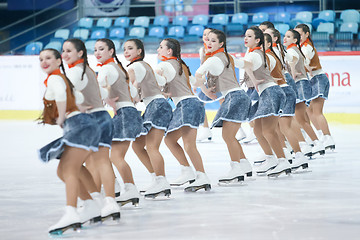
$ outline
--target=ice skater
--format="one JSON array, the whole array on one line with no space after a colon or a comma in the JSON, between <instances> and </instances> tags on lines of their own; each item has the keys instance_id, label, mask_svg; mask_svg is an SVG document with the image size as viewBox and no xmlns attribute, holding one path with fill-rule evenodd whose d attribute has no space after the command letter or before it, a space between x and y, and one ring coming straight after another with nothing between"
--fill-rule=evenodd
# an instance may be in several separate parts
<instances>
[{"instance_id":1,"label":"ice skater","mask_svg":"<svg viewBox=\"0 0 360 240\"><path fill-rule=\"evenodd\" d=\"M142 41L138 39L129 39L124 44L124 55L126 60L130 62L128 66L129 79L134 86L139 89L139 96L135 97L143 101L146 107L143 117L143 121L142 136L136 139L132 146L134 151L144 165L151 174L155 174L154 180L150 187L145 191L145 198L152 198L156 197L160 194L171 195L170 185L165 176L165 171L164 160L159 150L159 148L165 133L167 130L172 117L172 108L161 92L159 85L165 85L166 80L154 72L150 65L144 61L145 51Z\"/></svg>"},{"instance_id":2,"label":"ice skater","mask_svg":"<svg viewBox=\"0 0 360 240\"><path fill-rule=\"evenodd\" d=\"M74 86L77 91L81 92L84 99L83 103L78 105L81 111L90 114L96 121L101 131L101 135L99 143L99 151L92 153L90 157L86 161L86 166L89 170L94 180L97 187L96 192L92 193L92 197L98 201L88 199L84 199L80 196L84 203L80 210L83 223L97 216L97 209L99 209L102 219L106 219L110 217L120 218L120 210L115 200L115 196L114 187L115 177L109 157L109 153L111 146L111 141L113 133L113 126L111 121L111 117L103 105L103 100L106 96L105 92L100 90L99 85L94 71L89 66L87 56L87 50L84 43L79 39L69 39L64 42L62 56L69 68L67 76ZM100 195L101 185L103 185L105 193L105 199ZM87 182L91 180L90 178L83 182Z\"/></svg>"},{"instance_id":3,"label":"ice skater","mask_svg":"<svg viewBox=\"0 0 360 240\"><path fill-rule=\"evenodd\" d=\"M256 104L252 106L251 113L251 120L255 120L255 124L254 131L258 141L263 150L266 155L266 160L256 167L256 172L260 174L266 174L269 176L274 176L285 172L287 174L291 172L291 168L290 164L285 158L284 152L281 146L279 139L275 130L278 124L280 114L284 104L285 95L279 86L275 82L268 69L267 58L265 51L264 40L264 35L260 28L255 26L248 29L245 34L245 46L249 48L249 51L242 60L243 62L243 67L253 82L259 94L259 100ZM274 151L276 156L272 155Z\"/></svg>"},{"instance_id":4,"label":"ice skater","mask_svg":"<svg viewBox=\"0 0 360 240\"><path fill-rule=\"evenodd\" d=\"M310 31L309 27L305 24L300 24L295 27L295 30L299 32L301 37L301 49L307 59L311 60L310 61L309 65L311 69L310 73L311 77L310 81L311 85L311 101L309 106L307 109L308 117L309 115L311 121L314 125L317 130L318 136L321 141L326 149L335 149L335 143L330 133L329 127L326 119L323 113L323 109L325 101L328 97L330 85L329 80L322 68L320 63L318 54L310 35Z\"/></svg>"},{"instance_id":5,"label":"ice skater","mask_svg":"<svg viewBox=\"0 0 360 240\"><path fill-rule=\"evenodd\" d=\"M165 142L172 153L179 162L181 166L181 175L170 184L174 186L179 186L189 183L191 184L185 188L185 191L196 191L200 189L210 190L211 186L210 181L205 172L201 155L198 151L196 144L197 129L204 120L205 111L204 104L192 93L191 86L197 80L191 74L189 68L181 58L181 45L176 39L168 38L162 41L157 51L160 62L155 69L157 73L166 78L168 94L174 102L176 107L173 113L173 116L166 133ZM184 148L190 159L196 171L195 175L185 155ZM178 141L181 137L183 141L184 149L179 145Z\"/></svg>"},{"instance_id":6,"label":"ice skater","mask_svg":"<svg viewBox=\"0 0 360 240\"><path fill-rule=\"evenodd\" d=\"M220 93L226 98L217 113L211 126L213 127L222 121L222 136L227 146L230 156L230 162L231 170L224 176L220 177L219 183L227 183L235 181L243 181L245 176L252 176L252 166L246 158L241 146L235 136L239 128L241 123L247 121L250 107L250 99L240 87L235 74L235 68L237 62L234 57L227 53L226 42L226 35L221 31L217 30L213 30L209 33L208 54L209 58L204 62L196 72L196 84L209 98L216 99L215 93ZM204 83L204 76L207 75L209 80L215 82L214 87L208 88Z\"/></svg>"},{"instance_id":7,"label":"ice skater","mask_svg":"<svg viewBox=\"0 0 360 240\"><path fill-rule=\"evenodd\" d=\"M70 80L66 77L64 68L60 53L54 49L45 49L40 52L40 68L49 75L44 82L46 88L44 98L44 109L41 118L43 124L58 125L63 128L64 132L62 137L50 143L39 150L40 159L46 162L55 159L60 159L57 171L58 177L65 183L66 195L66 202L65 213L58 222L49 228L49 233L60 235L68 229L80 229L82 220L77 210L77 201L79 194L79 189L83 187L81 181L80 177L85 172L92 177L83 164L93 151L98 151L100 135L100 130L95 120L90 115L80 112L77 106L73 89L73 85ZM86 193L88 198L91 199L90 193ZM96 188L93 182L93 188ZM63 73L61 73L60 68L62 69Z\"/></svg>"},{"instance_id":8,"label":"ice skater","mask_svg":"<svg viewBox=\"0 0 360 240\"><path fill-rule=\"evenodd\" d=\"M284 66L281 61L272 48L273 42L270 34L264 33L265 40L264 44L266 53L269 60L270 74L281 88L285 94L285 103L283 107L280 115L279 122L280 133L284 135L289 142L295 154L294 160L290 152L290 160L286 155L285 151L289 151L286 147L285 141L279 138L279 139L283 145L283 148L286 159L290 162L293 170L297 170L298 168L302 167L303 169L308 168L308 160L302 152L300 148L299 141L297 140L295 132L292 127L292 122L295 115L296 94L292 87L288 85L285 79L283 72ZM298 130L301 135L300 129Z\"/></svg>"},{"instance_id":9,"label":"ice skater","mask_svg":"<svg viewBox=\"0 0 360 240\"><path fill-rule=\"evenodd\" d=\"M300 43L300 34L296 31L292 29L288 30L284 37L284 46L286 46L287 50L285 57L286 60L290 66L292 76L295 81L297 89L297 94L298 98L295 109L295 116L297 121L311 139L313 141L312 156L318 153L322 155L325 153L325 149L323 145L319 140L310 124L309 118L306 112L307 104L311 99L311 85L306 72L306 68L305 57L301 50Z\"/></svg>"},{"instance_id":10,"label":"ice skater","mask_svg":"<svg viewBox=\"0 0 360 240\"><path fill-rule=\"evenodd\" d=\"M134 95L137 95L137 89L130 84L129 83L129 75L117 57L114 43L109 39L103 39L96 40L94 55L100 63L101 67L98 74L98 80L101 87L108 90L108 97L106 98L106 102L113 107L115 114L113 118L114 133L112 140L111 160L118 170L124 183L124 189L116 199L116 201L122 205L130 202L134 205L138 205L139 201L139 193L135 185L131 169L125 160L125 156L132 141L139 137L142 129L142 121L140 112L136 109L130 94L130 88L135 91Z\"/></svg>"}]
</instances>

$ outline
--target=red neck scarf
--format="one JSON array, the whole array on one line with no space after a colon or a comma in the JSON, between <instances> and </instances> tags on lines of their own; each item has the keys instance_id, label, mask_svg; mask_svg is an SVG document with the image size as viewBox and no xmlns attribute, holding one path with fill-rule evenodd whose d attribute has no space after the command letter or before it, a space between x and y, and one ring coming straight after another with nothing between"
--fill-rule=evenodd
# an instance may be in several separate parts
<instances>
[{"instance_id":1,"label":"red neck scarf","mask_svg":"<svg viewBox=\"0 0 360 240\"><path fill-rule=\"evenodd\" d=\"M221 48L213 52L206 53L206 57L207 56L211 57L218 53L223 52L224 52L224 48Z\"/></svg>"},{"instance_id":2,"label":"red neck scarf","mask_svg":"<svg viewBox=\"0 0 360 240\"><path fill-rule=\"evenodd\" d=\"M266 50L265 53L268 53L272 50L270 48Z\"/></svg>"},{"instance_id":3,"label":"red neck scarf","mask_svg":"<svg viewBox=\"0 0 360 240\"><path fill-rule=\"evenodd\" d=\"M175 57L168 57L170 58L163 56L162 57L161 61L165 61L173 59L176 60L178 59Z\"/></svg>"},{"instance_id":4,"label":"red neck scarf","mask_svg":"<svg viewBox=\"0 0 360 240\"><path fill-rule=\"evenodd\" d=\"M293 47L297 47L297 44L294 43L290 44L287 48L287 50Z\"/></svg>"},{"instance_id":5,"label":"red neck scarf","mask_svg":"<svg viewBox=\"0 0 360 240\"><path fill-rule=\"evenodd\" d=\"M249 53L250 53L256 50L261 50L261 47L254 47L256 48L251 48L249 49Z\"/></svg>"},{"instance_id":6,"label":"red neck scarf","mask_svg":"<svg viewBox=\"0 0 360 240\"><path fill-rule=\"evenodd\" d=\"M103 63L96 64L98 65L96 66L101 66L101 67L111 62L115 62L114 59L115 58L110 58Z\"/></svg>"},{"instance_id":7,"label":"red neck scarf","mask_svg":"<svg viewBox=\"0 0 360 240\"><path fill-rule=\"evenodd\" d=\"M84 59L80 59L71 64L68 64L68 67L71 68L76 66L76 65L84 62Z\"/></svg>"},{"instance_id":8,"label":"red neck scarf","mask_svg":"<svg viewBox=\"0 0 360 240\"><path fill-rule=\"evenodd\" d=\"M303 47L305 45L306 47L309 43L309 38L308 38L299 46Z\"/></svg>"},{"instance_id":9,"label":"red neck scarf","mask_svg":"<svg viewBox=\"0 0 360 240\"><path fill-rule=\"evenodd\" d=\"M44 83L47 88L47 84L48 78L52 75L60 75L61 73L60 69L57 69L52 72L53 73L48 74L48 75L44 82Z\"/></svg>"},{"instance_id":10,"label":"red neck scarf","mask_svg":"<svg viewBox=\"0 0 360 240\"><path fill-rule=\"evenodd\" d=\"M137 60L141 59L140 55L139 57L135 57L131 62L132 63Z\"/></svg>"},{"instance_id":11,"label":"red neck scarf","mask_svg":"<svg viewBox=\"0 0 360 240\"><path fill-rule=\"evenodd\" d=\"M273 42L272 47L277 47L277 45L278 44L274 43Z\"/></svg>"}]
</instances>

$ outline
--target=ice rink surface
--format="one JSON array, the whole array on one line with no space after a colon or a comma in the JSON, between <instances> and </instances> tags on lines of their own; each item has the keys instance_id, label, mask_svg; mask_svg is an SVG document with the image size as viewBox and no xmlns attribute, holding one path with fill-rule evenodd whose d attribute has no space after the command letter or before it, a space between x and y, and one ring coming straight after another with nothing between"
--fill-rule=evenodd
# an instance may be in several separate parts
<instances>
[{"instance_id":1,"label":"ice rink surface","mask_svg":"<svg viewBox=\"0 0 360 240\"><path fill-rule=\"evenodd\" d=\"M360 239L360 125L345 125L331 124L331 130L336 142L336 152L326 152L325 157L318 157L310 162L309 171L271 179L267 177L254 176L252 180L246 180L243 185L221 187L217 185L218 178L230 169L227 147L221 138L221 128L213 129L213 142L198 144L207 173L212 182L211 192L184 193L182 188L173 188L171 198L163 201L145 200L141 198L139 209L126 205L122 207L120 223L113 225L105 224L78 232L69 231L59 239L123 239L237 239L260 240L279 239L289 240L296 239L303 240ZM56 222L62 216L65 203L65 194L64 185L56 176L57 160L44 165L37 157L37 149L61 135L61 129L56 126L44 126L28 121L0 121L1 142L0 173L0 240L50 239L47 233L48 227ZM139 190L150 183L150 176L130 148L126 158L133 171L135 182ZM179 165L163 143L160 150L164 157L166 172L168 180L176 178L180 172ZM242 145L246 155L251 161L259 154L260 148L257 144Z\"/></svg>"}]
</instances>

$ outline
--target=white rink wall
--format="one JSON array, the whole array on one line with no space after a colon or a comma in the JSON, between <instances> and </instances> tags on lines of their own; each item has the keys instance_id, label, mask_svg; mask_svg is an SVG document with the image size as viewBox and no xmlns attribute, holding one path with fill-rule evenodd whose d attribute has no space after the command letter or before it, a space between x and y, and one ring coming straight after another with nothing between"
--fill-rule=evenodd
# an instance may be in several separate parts
<instances>
[{"instance_id":1,"label":"white rink wall","mask_svg":"<svg viewBox=\"0 0 360 240\"><path fill-rule=\"evenodd\" d=\"M0 56L0 110L38 110L42 109L42 100L44 89L43 81L47 75L41 71L39 64L38 56ZM360 52L359 55L320 56L320 60L324 70L329 77L331 85L329 99L326 103L325 113L360 113L360 83L359 79L360 73ZM198 59L197 54L190 54L188 58L184 57L184 61L191 60L192 65L190 65L190 69L198 69L197 62L192 60ZM152 66L156 65L158 61L156 54L147 54L145 60ZM89 59L90 66L96 71L97 69L97 62L94 56L90 54ZM120 53L119 58L123 63L127 63Z\"/></svg>"}]
</instances>

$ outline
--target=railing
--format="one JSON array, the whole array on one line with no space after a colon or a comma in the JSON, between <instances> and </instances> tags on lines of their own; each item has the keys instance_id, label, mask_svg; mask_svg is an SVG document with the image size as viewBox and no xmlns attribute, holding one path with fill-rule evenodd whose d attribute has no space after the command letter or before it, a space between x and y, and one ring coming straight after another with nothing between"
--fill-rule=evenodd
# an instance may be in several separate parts
<instances>
[{"instance_id":1,"label":"railing","mask_svg":"<svg viewBox=\"0 0 360 240\"><path fill-rule=\"evenodd\" d=\"M78 10L80 6L76 5L73 9L68 10L49 19L37 24L32 27L22 31L7 38L1 41L0 42L0 49L3 49L5 44L25 36L26 34L39 28L45 25L60 19L65 16L69 15L75 12L76 14L76 18L63 24L58 27L46 31L46 33L32 39L28 41L13 48L8 49L0 53L1 55L11 54L20 49L24 48L28 44L32 42L37 41L46 37L54 33L57 29L69 27L70 26L79 20ZM12 30L10 29L22 24L26 21L33 19L36 17L46 13L63 4L69 2L74 2L71 0L64 0L52 5L47 8L30 15L29 16L8 25L0 29L0 32Z\"/></svg>"}]
</instances>

